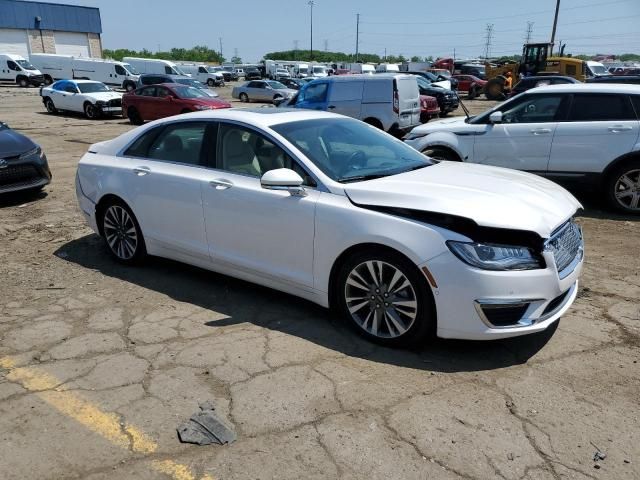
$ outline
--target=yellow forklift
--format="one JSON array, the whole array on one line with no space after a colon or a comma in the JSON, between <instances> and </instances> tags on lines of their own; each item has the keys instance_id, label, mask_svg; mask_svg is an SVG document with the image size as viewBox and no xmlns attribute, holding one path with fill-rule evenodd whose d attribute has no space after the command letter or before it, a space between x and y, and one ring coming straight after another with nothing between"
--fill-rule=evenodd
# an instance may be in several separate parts
<instances>
[{"instance_id":1,"label":"yellow forklift","mask_svg":"<svg viewBox=\"0 0 640 480\"><path fill-rule=\"evenodd\" d=\"M560 49L560 56L548 56L552 50L553 43L531 43L523 45L523 52L519 63L505 63L497 65L485 64L486 77L488 81L484 88L485 97L490 100L499 100L504 99L504 90L507 72L510 72L515 83L521 74L525 76L560 75L572 77L580 81L585 81L587 74L587 65L585 61L570 57L563 56L564 46Z\"/></svg>"}]
</instances>

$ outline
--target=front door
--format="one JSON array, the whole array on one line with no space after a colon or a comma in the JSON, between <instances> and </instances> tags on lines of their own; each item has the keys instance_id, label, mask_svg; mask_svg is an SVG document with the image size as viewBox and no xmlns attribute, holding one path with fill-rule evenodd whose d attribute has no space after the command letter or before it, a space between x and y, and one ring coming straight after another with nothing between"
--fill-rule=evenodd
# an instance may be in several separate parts
<instances>
[{"instance_id":1,"label":"front door","mask_svg":"<svg viewBox=\"0 0 640 480\"><path fill-rule=\"evenodd\" d=\"M328 92L328 82L313 82L302 87L299 92L297 102L296 100L295 108L313 109L326 111L328 106L327 102ZM335 109L330 110L334 111Z\"/></svg>"},{"instance_id":2,"label":"front door","mask_svg":"<svg viewBox=\"0 0 640 480\"><path fill-rule=\"evenodd\" d=\"M502 123L496 124L488 123L483 132L475 135L473 162L477 163L542 173L546 172L549 160L553 136L558 124L558 118L566 114L567 97L561 94L550 94L548 95L527 95L518 101L506 103L504 107Z\"/></svg>"},{"instance_id":3,"label":"front door","mask_svg":"<svg viewBox=\"0 0 640 480\"><path fill-rule=\"evenodd\" d=\"M131 174L123 177L127 179L126 187L131 203L146 240L158 248L166 249L182 255L200 258L205 260L209 259L202 206L201 186L206 164L206 147L203 141L206 130L212 123L204 122L183 121L152 129L135 142L125 153Z\"/></svg>"},{"instance_id":4,"label":"front door","mask_svg":"<svg viewBox=\"0 0 640 480\"><path fill-rule=\"evenodd\" d=\"M237 125L221 123L217 137L217 171L209 171L203 186L203 204L207 236L211 255L214 262L228 265L251 273L273 278L279 281L306 287L313 287L313 253L315 210L319 192L312 188L307 188L307 196L292 196L289 192L261 189L260 176L267 171L276 168L292 168L305 174L282 149L255 131ZM307 185L312 186L312 180L307 178Z\"/></svg>"},{"instance_id":5,"label":"front door","mask_svg":"<svg viewBox=\"0 0 640 480\"><path fill-rule=\"evenodd\" d=\"M570 109L568 121L559 124L554 136L549 167L549 174L571 175L573 173L600 173L612 161L625 154L631 152L639 137L640 124L634 113L630 97L623 94L582 93L574 95Z\"/></svg>"}]
</instances>

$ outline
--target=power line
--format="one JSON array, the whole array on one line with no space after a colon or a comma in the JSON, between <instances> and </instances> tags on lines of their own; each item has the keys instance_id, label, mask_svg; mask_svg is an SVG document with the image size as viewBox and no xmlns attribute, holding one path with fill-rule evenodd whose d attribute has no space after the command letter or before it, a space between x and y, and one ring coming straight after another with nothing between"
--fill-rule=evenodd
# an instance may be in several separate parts
<instances>
[{"instance_id":1,"label":"power line","mask_svg":"<svg viewBox=\"0 0 640 480\"><path fill-rule=\"evenodd\" d=\"M529 44L531 39L534 22L528 21L527 24L527 29L525 37L525 44Z\"/></svg>"},{"instance_id":2,"label":"power line","mask_svg":"<svg viewBox=\"0 0 640 480\"><path fill-rule=\"evenodd\" d=\"M486 39L484 53L484 57L485 59L489 58L490 54L490 50L493 31L494 24L487 24L486 31Z\"/></svg>"}]
</instances>

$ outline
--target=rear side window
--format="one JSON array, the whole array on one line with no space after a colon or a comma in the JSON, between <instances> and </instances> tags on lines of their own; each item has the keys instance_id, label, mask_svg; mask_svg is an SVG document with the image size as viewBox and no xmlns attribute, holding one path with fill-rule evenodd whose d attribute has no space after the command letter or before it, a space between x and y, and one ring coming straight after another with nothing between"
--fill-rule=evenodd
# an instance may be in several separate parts
<instances>
[{"instance_id":1,"label":"rear side window","mask_svg":"<svg viewBox=\"0 0 640 480\"><path fill-rule=\"evenodd\" d=\"M207 125L205 122L181 122L169 125L155 139L151 144L149 148L147 158L168 161L193 165L200 165L202 156L201 154L205 132Z\"/></svg>"},{"instance_id":2,"label":"rear side window","mask_svg":"<svg viewBox=\"0 0 640 480\"><path fill-rule=\"evenodd\" d=\"M133 157L145 158L150 146L163 129L162 126L151 129L137 138L124 153L124 156Z\"/></svg>"},{"instance_id":3,"label":"rear side window","mask_svg":"<svg viewBox=\"0 0 640 480\"><path fill-rule=\"evenodd\" d=\"M635 116L628 97L624 95L588 94L579 94L574 96L570 112L569 120L574 122L581 121L605 121L628 120L635 120Z\"/></svg>"},{"instance_id":4,"label":"rear side window","mask_svg":"<svg viewBox=\"0 0 640 480\"><path fill-rule=\"evenodd\" d=\"M636 115L639 120L640 118L640 95L635 95L630 97L634 106Z\"/></svg>"},{"instance_id":5,"label":"rear side window","mask_svg":"<svg viewBox=\"0 0 640 480\"><path fill-rule=\"evenodd\" d=\"M152 97L156 96L156 87L146 87L148 88L143 88L139 93L139 95L147 97Z\"/></svg>"}]
</instances>

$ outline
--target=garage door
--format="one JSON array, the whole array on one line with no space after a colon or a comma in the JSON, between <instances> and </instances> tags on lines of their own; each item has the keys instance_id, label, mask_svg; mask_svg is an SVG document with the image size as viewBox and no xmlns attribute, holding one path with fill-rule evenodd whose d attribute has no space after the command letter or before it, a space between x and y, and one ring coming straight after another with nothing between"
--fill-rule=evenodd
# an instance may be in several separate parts
<instances>
[{"instance_id":1,"label":"garage door","mask_svg":"<svg viewBox=\"0 0 640 480\"><path fill-rule=\"evenodd\" d=\"M6 53L20 55L26 58L29 57L27 32L26 30L14 29L6 29L0 28L0 53Z\"/></svg>"},{"instance_id":2,"label":"garage door","mask_svg":"<svg viewBox=\"0 0 640 480\"><path fill-rule=\"evenodd\" d=\"M86 33L64 32L54 32L54 36L57 54L69 55L86 57L90 57L89 48L88 37Z\"/></svg>"}]
</instances>

